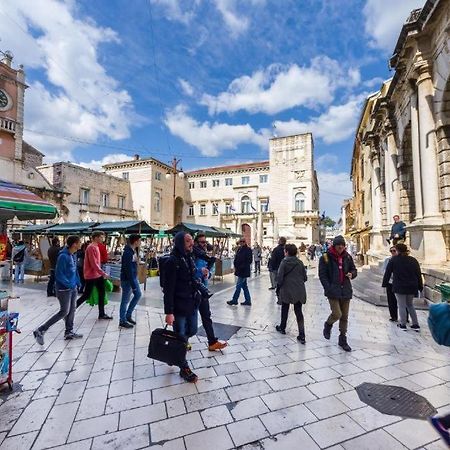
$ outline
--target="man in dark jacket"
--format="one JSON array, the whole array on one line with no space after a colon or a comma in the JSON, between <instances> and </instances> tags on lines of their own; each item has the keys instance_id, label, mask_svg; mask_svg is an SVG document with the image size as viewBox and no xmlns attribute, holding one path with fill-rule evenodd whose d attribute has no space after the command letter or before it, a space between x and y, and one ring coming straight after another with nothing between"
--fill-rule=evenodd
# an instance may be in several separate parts
<instances>
[{"instance_id":1,"label":"man in dark jacket","mask_svg":"<svg viewBox=\"0 0 450 450\"><path fill-rule=\"evenodd\" d=\"M198 308L200 304L201 298L198 291L198 286L199 282L196 277L196 269L194 261L192 257L193 244L193 240L191 235L184 232L178 232L174 238L174 247L170 256L164 264L164 279L162 282L164 294L164 311L166 315L165 321L168 325L173 326L174 331L183 336L188 338L193 336L197 333L198 319ZM196 374L192 372L186 360L180 366L180 376L188 382L196 382L198 378Z\"/></svg>"},{"instance_id":2,"label":"man in dark jacket","mask_svg":"<svg viewBox=\"0 0 450 450\"><path fill-rule=\"evenodd\" d=\"M234 272L237 278L236 288L232 299L226 303L229 305L237 305L241 290L241 288L244 292L245 301L240 304L243 305L251 306L251 298L247 283L247 278L249 278L251 273L251 267L253 259L252 250L247 244L245 238L240 238L239 245L234 260Z\"/></svg>"},{"instance_id":3,"label":"man in dark jacket","mask_svg":"<svg viewBox=\"0 0 450 450\"><path fill-rule=\"evenodd\" d=\"M268 264L271 286L268 290L275 290L277 283L277 275L279 267L281 263L285 256L285 252L286 238L284 237L280 237L278 243L277 247L274 248L270 257Z\"/></svg>"},{"instance_id":4,"label":"man in dark jacket","mask_svg":"<svg viewBox=\"0 0 450 450\"><path fill-rule=\"evenodd\" d=\"M394 215L393 218L394 222L391 228L391 232L390 237L388 241L390 243L392 240L392 245L396 245L397 243L402 242L405 240L406 236L406 224L402 221L400 219L399 215Z\"/></svg>"},{"instance_id":5,"label":"man in dark jacket","mask_svg":"<svg viewBox=\"0 0 450 450\"><path fill-rule=\"evenodd\" d=\"M53 244L48 248L47 254L50 264L50 269L49 280L47 286L47 297L55 296L55 272L57 260L59 253L61 249L60 242L58 238L53 238L51 242Z\"/></svg>"},{"instance_id":6,"label":"man in dark jacket","mask_svg":"<svg viewBox=\"0 0 450 450\"><path fill-rule=\"evenodd\" d=\"M195 243L193 248L193 252L196 268L196 276L207 288L209 276L217 258L210 256L206 253L207 245L206 234L200 233L195 236ZM199 307L199 311L201 318L203 327L207 336L208 342L208 349L211 351L216 351L225 348L228 344L225 342L220 342L215 335L211 315L209 297L203 296Z\"/></svg>"},{"instance_id":7,"label":"man in dark jacket","mask_svg":"<svg viewBox=\"0 0 450 450\"><path fill-rule=\"evenodd\" d=\"M77 285L79 285L79 279L77 270L75 254L80 247L80 238L77 236L68 236L65 247L59 252L55 272L56 293L61 309L42 325L32 332L39 345L44 345L44 334L49 328L61 319L65 319L65 339L69 340L82 338L82 335L73 332L74 320L76 308L77 294Z\"/></svg>"},{"instance_id":8,"label":"man in dark jacket","mask_svg":"<svg viewBox=\"0 0 450 450\"><path fill-rule=\"evenodd\" d=\"M346 245L345 240L342 236L336 236L333 241L333 245L328 250L319 260L319 277L324 290L325 295L328 299L331 309L331 313L324 325L323 335L326 339L330 339L332 327L335 322L339 320L339 326L340 334L338 344L347 352L351 351L351 347L348 345L346 336L348 325L348 319L350 300L352 297L352 291L351 280L357 276L357 271L352 258L345 250Z\"/></svg>"},{"instance_id":9,"label":"man in dark jacket","mask_svg":"<svg viewBox=\"0 0 450 450\"><path fill-rule=\"evenodd\" d=\"M140 236L136 234L132 234L129 238L128 243L124 249L121 262L121 281L122 295L120 307L120 311L119 326L125 328L132 328L136 323L132 318L133 311L142 295L138 279L138 259L137 250L141 243ZM131 292L133 292L133 297L130 303L130 300Z\"/></svg>"}]
</instances>

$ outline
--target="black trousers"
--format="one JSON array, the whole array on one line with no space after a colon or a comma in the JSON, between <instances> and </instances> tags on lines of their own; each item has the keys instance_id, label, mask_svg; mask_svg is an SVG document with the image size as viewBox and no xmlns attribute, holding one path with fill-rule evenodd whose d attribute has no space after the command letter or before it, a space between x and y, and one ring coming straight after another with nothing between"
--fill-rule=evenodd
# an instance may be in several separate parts
<instances>
[{"instance_id":1,"label":"black trousers","mask_svg":"<svg viewBox=\"0 0 450 450\"><path fill-rule=\"evenodd\" d=\"M388 307L391 319L396 320L398 320L398 306L396 297L392 290L392 283L388 283L386 290L388 303ZM407 310L406 315L407 320L409 319L409 315Z\"/></svg>"},{"instance_id":2,"label":"black trousers","mask_svg":"<svg viewBox=\"0 0 450 450\"><path fill-rule=\"evenodd\" d=\"M440 417L439 420L446 429L450 429L450 414L448 414L448 415Z\"/></svg>"},{"instance_id":3,"label":"black trousers","mask_svg":"<svg viewBox=\"0 0 450 450\"><path fill-rule=\"evenodd\" d=\"M96 289L97 288L99 300L98 302L99 316L105 315L104 305L105 299L105 286L103 276L95 279L85 279L85 288L83 293L81 297L77 301L77 308L89 298L95 285Z\"/></svg>"},{"instance_id":4,"label":"black trousers","mask_svg":"<svg viewBox=\"0 0 450 450\"><path fill-rule=\"evenodd\" d=\"M261 269L261 261L254 261L254 273L260 273Z\"/></svg>"},{"instance_id":5,"label":"black trousers","mask_svg":"<svg viewBox=\"0 0 450 450\"><path fill-rule=\"evenodd\" d=\"M55 293L55 269L50 269L49 280L47 286L47 295L48 297L57 295Z\"/></svg>"},{"instance_id":6,"label":"black trousers","mask_svg":"<svg viewBox=\"0 0 450 450\"><path fill-rule=\"evenodd\" d=\"M200 302L199 311L203 327L207 336L208 341L208 345L211 345L217 342L218 340L214 333L213 324L211 317L210 304L208 299L202 297L202 301Z\"/></svg>"},{"instance_id":7,"label":"black trousers","mask_svg":"<svg viewBox=\"0 0 450 450\"><path fill-rule=\"evenodd\" d=\"M293 305L294 307L294 311L297 320L298 328L299 335L304 336L304 317L302 311L302 302L298 302ZM290 305L289 303L282 303L281 312L281 319L280 328L285 331L287 322Z\"/></svg>"}]
</instances>

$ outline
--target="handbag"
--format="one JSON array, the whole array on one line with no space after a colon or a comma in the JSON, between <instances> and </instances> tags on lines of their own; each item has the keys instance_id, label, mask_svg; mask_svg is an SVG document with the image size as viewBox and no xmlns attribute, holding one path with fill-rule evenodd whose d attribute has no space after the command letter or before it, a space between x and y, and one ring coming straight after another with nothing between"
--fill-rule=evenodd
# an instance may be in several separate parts
<instances>
[{"instance_id":1,"label":"handbag","mask_svg":"<svg viewBox=\"0 0 450 450\"><path fill-rule=\"evenodd\" d=\"M165 363L172 366L181 366L186 359L187 345L188 339L184 336L182 336L171 330L167 330L167 324L165 328L157 328L152 332L148 349L148 357Z\"/></svg>"}]
</instances>

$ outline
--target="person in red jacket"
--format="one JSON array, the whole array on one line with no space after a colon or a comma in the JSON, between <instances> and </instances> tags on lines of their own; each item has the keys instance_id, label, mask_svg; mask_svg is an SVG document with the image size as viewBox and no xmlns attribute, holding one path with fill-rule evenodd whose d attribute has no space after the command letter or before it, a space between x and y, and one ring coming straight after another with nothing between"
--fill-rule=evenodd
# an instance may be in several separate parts
<instances>
[{"instance_id":1,"label":"person in red jacket","mask_svg":"<svg viewBox=\"0 0 450 450\"><path fill-rule=\"evenodd\" d=\"M106 314L104 309L105 295L105 287L104 280L109 277L103 270L101 266L101 255L99 245L103 243L105 236L103 232L99 231L94 231L91 236L92 240L91 244L86 248L84 262L83 270L85 282L85 289L83 294L77 301L77 307L78 307L87 300L90 296L95 285L98 292L98 297L99 319L104 319L109 320L113 318Z\"/></svg>"},{"instance_id":2,"label":"person in red jacket","mask_svg":"<svg viewBox=\"0 0 450 450\"><path fill-rule=\"evenodd\" d=\"M102 266L108 262L108 253L106 245L102 242L100 242L99 241L98 246L100 253L100 261Z\"/></svg>"}]
</instances>

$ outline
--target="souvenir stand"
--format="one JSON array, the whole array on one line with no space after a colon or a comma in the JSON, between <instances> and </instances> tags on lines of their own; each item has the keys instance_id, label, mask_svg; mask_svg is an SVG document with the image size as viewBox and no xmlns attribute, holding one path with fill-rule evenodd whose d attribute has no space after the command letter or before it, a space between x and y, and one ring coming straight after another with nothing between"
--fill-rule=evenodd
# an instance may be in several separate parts
<instances>
[{"instance_id":1,"label":"souvenir stand","mask_svg":"<svg viewBox=\"0 0 450 450\"><path fill-rule=\"evenodd\" d=\"M116 288L120 288L121 254L121 250L126 242L126 236L133 234L139 234L144 238L152 239L152 236L158 232L144 221L118 221L116 222L104 222L94 227L91 231L102 231L109 237L110 251L113 255L105 266L105 270L111 278L112 283ZM146 290L147 270L147 264L146 257L142 257L144 261L140 260L138 266L138 277L139 283L144 285L144 290Z\"/></svg>"}]
</instances>

